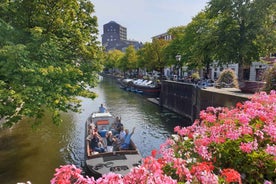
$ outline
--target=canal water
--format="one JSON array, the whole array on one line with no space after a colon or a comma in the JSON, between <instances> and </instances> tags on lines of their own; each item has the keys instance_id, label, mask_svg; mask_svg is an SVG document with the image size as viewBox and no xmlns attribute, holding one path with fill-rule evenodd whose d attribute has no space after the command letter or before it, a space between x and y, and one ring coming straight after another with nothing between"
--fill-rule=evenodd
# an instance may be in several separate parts
<instances>
[{"instance_id":1,"label":"canal water","mask_svg":"<svg viewBox=\"0 0 276 184\"><path fill-rule=\"evenodd\" d=\"M0 184L15 184L19 182L25 182L29 181L33 184L48 184L54 173L55 168L67 164L73 164L80 168L84 157L84 134L85 122L87 118L93 111L97 111L100 104L103 103L111 113L116 116L120 116L125 127L129 129L136 127L135 134L131 137L140 151L143 157L150 155L153 149L159 149L160 144L164 142L168 136L173 133L173 128L177 125L186 126L191 125L189 121L183 117L160 107L150 102L143 96L121 90L114 79L103 78L97 87L92 90L98 94L97 98L93 100L82 98L82 113L62 113L63 123L58 126L52 124L49 113L42 119L42 124L32 129L32 121L27 119L20 122L10 129L0 130Z\"/></svg>"}]
</instances>

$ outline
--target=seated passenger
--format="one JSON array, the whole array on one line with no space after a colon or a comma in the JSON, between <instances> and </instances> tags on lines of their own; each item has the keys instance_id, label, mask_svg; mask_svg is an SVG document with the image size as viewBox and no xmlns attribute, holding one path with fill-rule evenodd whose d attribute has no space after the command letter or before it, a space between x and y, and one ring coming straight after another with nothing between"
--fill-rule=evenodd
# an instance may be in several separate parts
<instances>
[{"instance_id":1,"label":"seated passenger","mask_svg":"<svg viewBox=\"0 0 276 184\"><path fill-rule=\"evenodd\" d=\"M106 133L107 133L106 127L102 127L101 130L98 131L99 135L102 137L106 137Z\"/></svg>"},{"instance_id":2,"label":"seated passenger","mask_svg":"<svg viewBox=\"0 0 276 184\"><path fill-rule=\"evenodd\" d=\"M124 143L124 140L126 133L123 126L122 126L119 132L119 134L115 135L116 137L116 141L114 147L114 149L115 151L120 150L121 145Z\"/></svg>"},{"instance_id":3,"label":"seated passenger","mask_svg":"<svg viewBox=\"0 0 276 184\"><path fill-rule=\"evenodd\" d=\"M112 124L112 125L111 129L114 135L119 134L120 130L121 130L121 126L123 126L121 122L121 119L117 116L115 120Z\"/></svg>"},{"instance_id":4,"label":"seated passenger","mask_svg":"<svg viewBox=\"0 0 276 184\"><path fill-rule=\"evenodd\" d=\"M125 135L123 144L120 146L120 149L123 150L129 149L130 141L131 141L131 137L133 134L135 130L135 126L130 134L129 135L129 131L127 128L125 131Z\"/></svg>"},{"instance_id":5,"label":"seated passenger","mask_svg":"<svg viewBox=\"0 0 276 184\"><path fill-rule=\"evenodd\" d=\"M89 136L88 136L86 140L87 140L87 145L89 145L89 149L88 156L90 156L90 152L93 151L94 153L94 151L102 153L103 151L104 153L104 149L105 148L101 147L100 146L101 139L98 134L94 129L93 131L91 131Z\"/></svg>"},{"instance_id":6,"label":"seated passenger","mask_svg":"<svg viewBox=\"0 0 276 184\"><path fill-rule=\"evenodd\" d=\"M105 113L106 111L106 109L103 105L102 103L101 106L99 108L99 112L101 113Z\"/></svg>"},{"instance_id":7,"label":"seated passenger","mask_svg":"<svg viewBox=\"0 0 276 184\"><path fill-rule=\"evenodd\" d=\"M113 146L116 141L116 139L117 138L113 137L112 131L110 131L106 134L107 146L107 150L108 152L112 152L113 150Z\"/></svg>"}]
</instances>

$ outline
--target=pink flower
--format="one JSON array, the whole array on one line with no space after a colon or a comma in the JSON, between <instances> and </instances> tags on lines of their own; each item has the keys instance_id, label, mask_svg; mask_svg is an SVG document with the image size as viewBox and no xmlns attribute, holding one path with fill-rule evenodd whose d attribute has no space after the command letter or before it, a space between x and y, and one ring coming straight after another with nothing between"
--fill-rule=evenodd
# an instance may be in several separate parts
<instances>
[{"instance_id":1,"label":"pink flower","mask_svg":"<svg viewBox=\"0 0 276 184\"><path fill-rule=\"evenodd\" d=\"M275 158L276 160L276 146L275 145L271 146L267 144L267 148L265 150L267 153L273 155Z\"/></svg>"},{"instance_id":2,"label":"pink flower","mask_svg":"<svg viewBox=\"0 0 276 184\"><path fill-rule=\"evenodd\" d=\"M103 175L101 178L97 179L96 183L99 184L123 184L123 179L121 175L113 173L110 172L110 173Z\"/></svg>"},{"instance_id":3,"label":"pink flower","mask_svg":"<svg viewBox=\"0 0 276 184\"><path fill-rule=\"evenodd\" d=\"M231 127L226 133L226 137L232 140L237 140L240 136L240 131L232 129Z\"/></svg>"},{"instance_id":4,"label":"pink flower","mask_svg":"<svg viewBox=\"0 0 276 184\"><path fill-rule=\"evenodd\" d=\"M254 134L260 138L262 141L264 138L264 134L261 130L257 130Z\"/></svg>"},{"instance_id":5,"label":"pink flower","mask_svg":"<svg viewBox=\"0 0 276 184\"><path fill-rule=\"evenodd\" d=\"M250 153L254 150L257 150L258 144L256 140L255 140L252 142L245 143L241 142L240 147L241 150L246 153Z\"/></svg>"},{"instance_id":6,"label":"pink flower","mask_svg":"<svg viewBox=\"0 0 276 184\"><path fill-rule=\"evenodd\" d=\"M212 173L214 169L212 162L201 162L203 163L198 163L192 166L191 171L191 172L197 179L200 183L209 184L217 184L218 182L218 178Z\"/></svg>"},{"instance_id":7,"label":"pink flower","mask_svg":"<svg viewBox=\"0 0 276 184\"><path fill-rule=\"evenodd\" d=\"M216 115L208 114L206 117L206 121L212 123L214 123L216 120Z\"/></svg>"},{"instance_id":8,"label":"pink flower","mask_svg":"<svg viewBox=\"0 0 276 184\"><path fill-rule=\"evenodd\" d=\"M274 123L270 123L270 124L264 126L263 131L269 135L272 139L273 142L276 142L276 128L275 121Z\"/></svg>"},{"instance_id":9,"label":"pink flower","mask_svg":"<svg viewBox=\"0 0 276 184\"><path fill-rule=\"evenodd\" d=\"M186 168L186 161L180 158L175 158L173 164L173 168L177 169L176 170L176 174L178 174L180 178L187 178L187 180L191 179L191 175L190 174L189 169Z\"/></svg>"},{"instance_id":10,"label":"pink flower","mask_svg":"<svg viewBox=\"0 0 276 184\"><path fill-rule=\"evenodd\" d=\"M242 135L252 135L253 131L251 127L249 126L243 126L239 127L239 128Z\"/></svg>"},{"instance_id":11,"label":"pink flower","mask_svg":"<svg viewBox=\"0 0 276 184\"><path fill-rule=\"evenodd\" d=\"M197 146L196 148L195 146L195 150L203 159L207 160L210 160L212 158L211 153L208 152L208 147L206 146Z\"/></svg>"}]
</instances>

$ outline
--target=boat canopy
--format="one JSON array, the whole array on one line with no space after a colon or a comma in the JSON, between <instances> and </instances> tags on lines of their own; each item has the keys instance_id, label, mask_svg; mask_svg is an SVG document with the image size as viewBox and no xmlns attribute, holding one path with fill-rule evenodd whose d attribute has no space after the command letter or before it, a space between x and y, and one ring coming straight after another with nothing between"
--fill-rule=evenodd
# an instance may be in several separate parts
<instances>
[{"instance_id":1,"label":"boat canopy","mask_svg":"<svg viewBox=\"0 0 276 184\"><path fill-rule=\"evenodd\" d=\"M104 112L106 113L94 113L92 114L92 118L96 118L105 117L112 117L112 114L108 112Z\"/></svg>"}]
</instances>

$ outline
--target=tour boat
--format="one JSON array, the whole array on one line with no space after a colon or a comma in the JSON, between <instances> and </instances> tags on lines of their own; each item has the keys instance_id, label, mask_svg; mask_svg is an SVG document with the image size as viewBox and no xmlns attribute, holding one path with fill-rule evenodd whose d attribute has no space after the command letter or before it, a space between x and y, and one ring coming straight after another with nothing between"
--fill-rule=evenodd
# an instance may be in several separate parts
<instances>
[{"instance_id":1,"label":"tour boat","mask_svg":"<svg viewBox=\"0 0 276 184\"><path fill-rule=\"evenodd\" d=\"M106 132L111 130L112 125L115 121L115 117L109 112L102 113L94 112L88 118L86 122L85 147L85 161L86 171L90 174L96 178L100 177L104 174L111 172L118 174L124 175L130 172L131 168L135 167L140 165L142 158L136 146L132 140L131 140L129 148L128 150L110 151L111 152L106 151L102 153L96 152L90 152L89 143L86 139L89 134L90 128L91 126L97 128L98 132L102 138L104 142L106 141L105 134Z\"/></svg>"}]
</instances>

